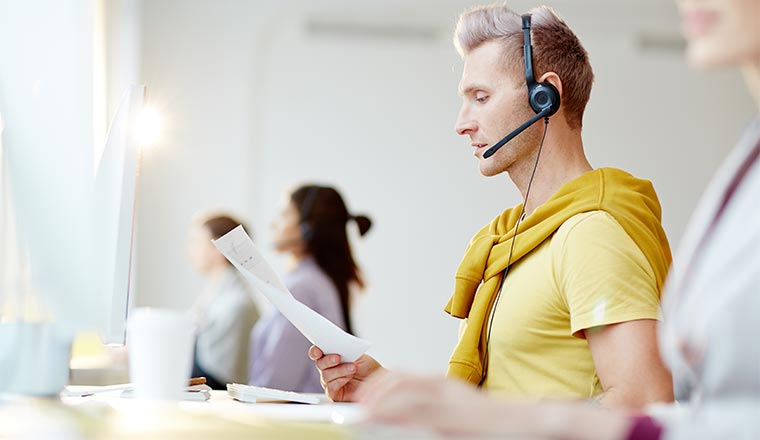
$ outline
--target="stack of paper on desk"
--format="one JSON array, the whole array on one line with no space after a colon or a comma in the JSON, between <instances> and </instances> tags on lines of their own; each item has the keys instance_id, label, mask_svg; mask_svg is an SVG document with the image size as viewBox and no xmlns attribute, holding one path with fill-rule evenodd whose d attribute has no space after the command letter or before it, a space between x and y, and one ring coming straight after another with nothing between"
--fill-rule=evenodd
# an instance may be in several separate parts
<instances>
[{"instance_id":1,"label":"stack of paper on desk","mask_svg":"<svg viewBox=\"0 0 760 440\"><path fill-rule=\"evenodd\" d=\"M254 287L267 297L272 304L313 344L319 347L326 353L338 353L343 360L348 362L357 360L371 345L368 341L356 337L347 333L327 319L295 299L260 253L244 230L241 225L212 243L244 276Z\"/></svg>"}]
</instances>

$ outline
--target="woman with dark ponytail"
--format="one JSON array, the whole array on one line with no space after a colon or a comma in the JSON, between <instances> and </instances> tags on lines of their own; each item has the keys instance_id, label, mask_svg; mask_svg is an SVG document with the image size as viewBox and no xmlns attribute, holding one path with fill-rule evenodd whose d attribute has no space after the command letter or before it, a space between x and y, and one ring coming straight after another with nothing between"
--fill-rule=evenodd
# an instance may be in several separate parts
<instances>
[{"instance_id":1,"label":"woman with dark ponytail","mask_svg":"<svg viewBox=\"0 0 760 440\"><path fill-rule=\"evenodd\" d=\"M339 192L332 187L313 185L303 185L291 192L279 216L271 225L275 249L289 256L289 268L283 279L286 286L298 300L350 333L354 331L350 313L352 290L364 288L364 280L360 269L354 260L346 228L351 222L357 225L360 236L364 236L371 229L372 221L366 215L354 215L349 212ZM253 331L249 383L258 386L303 392L322 392L319 374L306 354L310 346L310 342L277 311L259 321Z\"/></svg>"}]
</instances>

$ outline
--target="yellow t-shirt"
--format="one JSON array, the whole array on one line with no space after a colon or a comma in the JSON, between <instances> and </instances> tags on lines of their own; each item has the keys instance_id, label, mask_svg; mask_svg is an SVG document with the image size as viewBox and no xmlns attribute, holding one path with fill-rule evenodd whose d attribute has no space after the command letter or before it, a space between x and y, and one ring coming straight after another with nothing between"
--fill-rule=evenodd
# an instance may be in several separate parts
<instances>
[{"instance_id":1,"label":"yellow t-shirt","mask_svg":"<svg viewBox=\"0 0 760 440\"><path fill-rule=\"evenodd\" d=\"M642 252L613 217L602 211L591 211L571 217L553 235L511 267L494 313L488 348L488 368L483 387L489 391L529 398L588 398L602 392L589 347L582 331L593 327L639 319L660 319L659 301L660 295L653 270Z\"/></svg>"}]
</instances>

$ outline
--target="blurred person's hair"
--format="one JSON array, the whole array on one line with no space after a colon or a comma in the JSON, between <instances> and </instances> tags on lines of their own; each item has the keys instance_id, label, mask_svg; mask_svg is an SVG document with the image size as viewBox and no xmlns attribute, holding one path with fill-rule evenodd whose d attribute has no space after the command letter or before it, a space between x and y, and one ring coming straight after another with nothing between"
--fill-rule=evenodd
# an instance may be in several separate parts
<instances>
[{"instance_id":1,"label":"blurred person's hair","mask_svg":"<svg viewBox=\"0 0 760 440\"><path fill-rule=\"evenodd\" d=\"M354 221L358 227L359 234L363 236L370 230L372 222L367 216L350 214L343 199L335 188L315 185L302 185L291 192L290 199L298 211L306 252L314 258L317 264L330 278L338 291L344 320L348 333L354 333L350 315L350 288L353 283L361 289L365 284L360 270L353 257L346 229L348 221Z\"/></svg>"},{"instance_id":2,"label":"blurred person's hair","mask_svg":"<svg viewBox=\"0 0 760 440\"><path fill-rule=\"evenodd\" d=\"M235 228L239 225L242 225L245 230L251 235L250 231L248 229L240 220L229 214L218 213L220 214L208 214L204 217L201 217L198 223L200 226L208 231L213 240L217 240ZM230 265L233 264L227 260L226 262Z\"/></svg>"},{"instance_id":3,"label":"blurred person's hair","mask_svg":"<svg viewBox=\"0 0 760 440\"><path fill-rule=\"evenodd\" d=\"M546 6L540 6L527 12L532 15L531 34L534 74L537 81L545 72L554 72L559 76L562 83L562 107L570 128L581 128L583 115L590 96L594 76L587 53L575 34L557 14L554 10ZM521 23L521 16L503 5L491 5L475 8L464 13L459 17L454 36L454 43L459 54L463 57L486 42L498 41L502 48L504 66L506 73L516 78L522 78L524 85L525 72L523 56L523 35Z\"/></svg>"}]
</instances>

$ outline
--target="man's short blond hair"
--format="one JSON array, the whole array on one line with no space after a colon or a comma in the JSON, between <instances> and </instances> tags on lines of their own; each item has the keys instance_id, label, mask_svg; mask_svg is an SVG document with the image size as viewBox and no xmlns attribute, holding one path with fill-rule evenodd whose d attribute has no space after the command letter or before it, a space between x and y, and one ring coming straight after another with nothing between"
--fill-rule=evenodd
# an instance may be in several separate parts
<instances>
[{"instance_id":1,"label":"man's short blond hair","mask_svg":"<svg viewBox=\"0 0 760 440\"><path fill-rule=\"evenodd\" d=\"M528 11L532 16L531 39L533 50L533 64L536 81L546 72L554 72L560 77L562 84L562 98L561 105L571 128L580 128L586 105L589 100L594 77L587 53L577 37L551 7L541 6ZM497 41L502 45L505 67L508 74L524 78L523 39L520 15L503 5L491 5L476 8L462 14L459 18L455 33L454 44L462 57L486 42Z\"/></svg>"}]
</instances>

